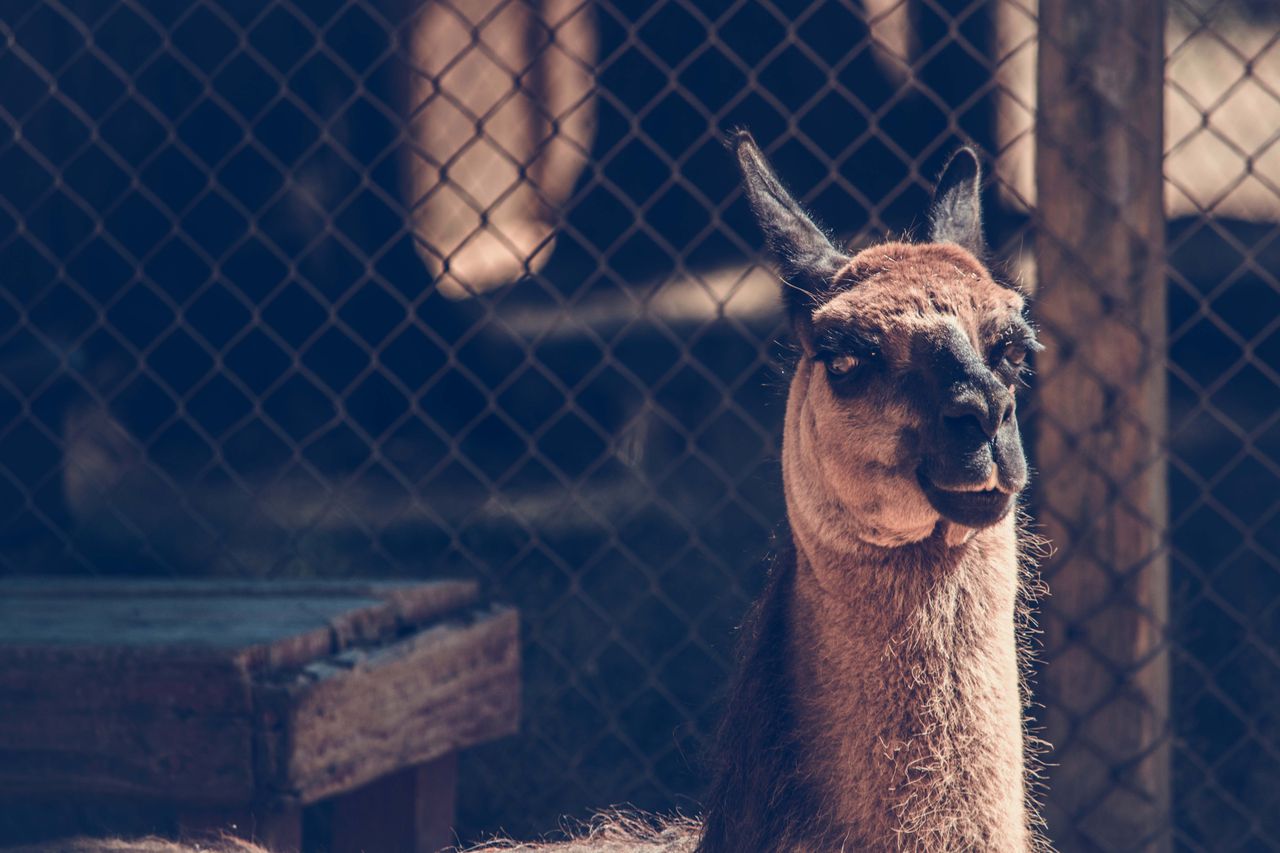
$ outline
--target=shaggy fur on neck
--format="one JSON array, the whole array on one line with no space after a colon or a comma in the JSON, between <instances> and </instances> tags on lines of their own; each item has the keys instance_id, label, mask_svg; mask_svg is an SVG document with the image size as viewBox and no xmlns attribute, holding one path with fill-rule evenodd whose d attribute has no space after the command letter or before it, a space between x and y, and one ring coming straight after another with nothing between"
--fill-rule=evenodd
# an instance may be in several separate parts
<instances>
[{"instance_id":1,"label":"shaggy fur on neck","mask_svg":"<svg viewBox=\"0 0 1280 853\"><path fill-rule=\"evenodd\" d=\"M1013 729L1013 744L972 743L971 737L987 729L967 718L966 706L984 701L953 644L972 642L982 608L972 612L957 584L978 584L972 595L987 594L961 553L984 547L982 539L952 550L939 541L895 550L874 578L833 591L819 589L785 529L779 536L778 554L764 590L742 628L739 669L715 743L715 777L708 794L698 853L872 850L950 851L955 850L1047 851L1036 806L1039 741L1022 733L1021 717L1028 700L1025 677L1031 662L1031 603L1042 589L1035 572L1037 539L1020 528L1017 563L992 570L1008 572L1013 601L1007 624L1014 664L1022 674L1013 708L993 725ZM853 638L841 612L852 618L896 625L871 678L831 667L831 654L846 654L843 639L864 642L877 634ZM839 730L875 731L878 755L839 755ZM904 610L923 614L925 636L917 635L899 618ZM974 802L975 795L998 800L1003 785L1018 802ZM815 670L829 686L811 702ZM981 770L994 764L1011 769L1003 780ZM875 694L858 696L852 684L873 684ZM970 562L990 555L970 551ZM833 786L832 775L848 782Z\"/></svg>"}]
</instances>

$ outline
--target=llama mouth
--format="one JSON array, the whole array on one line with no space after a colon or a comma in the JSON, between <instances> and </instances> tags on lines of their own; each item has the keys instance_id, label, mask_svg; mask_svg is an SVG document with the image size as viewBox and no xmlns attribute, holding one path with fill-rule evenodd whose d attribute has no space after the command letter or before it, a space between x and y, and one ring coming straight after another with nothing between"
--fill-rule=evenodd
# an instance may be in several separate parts
<instances>
[{"instance_id":1,"label":"llama mouth","mask_svg":"<svg viewBox=\"0 0 1280 853\"><path fill-rule=\"evenodd\" d=\"M995 524L1005 516L1014 503L1015 494L996 488L977 491L966 491L945 489L934 484L922 472L918 472L918 480L925 495L931 506L947 520L971 528L983 528Z\"/></svg>"}]
</instances>

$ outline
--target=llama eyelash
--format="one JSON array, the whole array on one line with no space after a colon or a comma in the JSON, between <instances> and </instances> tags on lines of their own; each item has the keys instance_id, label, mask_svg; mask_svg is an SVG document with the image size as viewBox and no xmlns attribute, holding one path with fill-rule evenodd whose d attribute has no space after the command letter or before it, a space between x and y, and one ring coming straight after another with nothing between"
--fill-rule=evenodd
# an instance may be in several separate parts
<instances>
[{"instance_id":1,"label":"llama eyelash","mask_svg":"<svg viewBox=\"0 0 1280 853\"><path fill-rule=\"evenodd\" d=\"M865 331L836 327L819 332L814 343L819 357L828 358L838 355L849 354L865 361L878 357L881 349L879 338Z\"/></svg>"},{"instance_id":2,"label":"llama eyelash","mask_svg":"<svg viewBox=\"0 0 1280 853\"><path fill-rule=\"evenodd\" d=\"M992 357L993 367L991 369L1007 381L1016 383L1023 387L1029 387L1027 380L1034 372L1029 362L1024 357L1042 351L1045 347L1032 336L1027 334L1003 340L992 350L998 350L999 358ZM1025 351L1023 358L1015 362L1008 361L1004 354L1010 347L1020 347Z\"/></svg>"},{"instance_id":3,"label":"llama eyelash","mask_svg":"<svg viewBox=\"0 0 1280 853\"><path fill-rule=\"evenodd\" d=\"M880 355L879 350L871 348L863 350L847 348L841 348L836 350L826 349L820 350L809 359L814 363L828 363L834 359L843 356L849 356L855 359L860 367L878 359Z\"/></svg>"}]
</instances>

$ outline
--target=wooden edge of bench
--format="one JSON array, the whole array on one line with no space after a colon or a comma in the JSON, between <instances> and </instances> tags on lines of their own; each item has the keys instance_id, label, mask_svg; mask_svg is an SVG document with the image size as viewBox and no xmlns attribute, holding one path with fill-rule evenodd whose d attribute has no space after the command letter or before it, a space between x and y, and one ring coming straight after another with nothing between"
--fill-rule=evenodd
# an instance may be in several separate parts
<instances>
[{"instance_id":1,"label":"wooden edge of bench","mask_svg":"<svg viewBox=\"0 0 1280 853\"><path fill-rule=\"evenodd\" d=\"M520 643L517 611L509 607L490 606L447 618L397 642L365 649L358 647L301 668L291 677L257 685L255 702L259 716L256 764L260 791L306 803L351 790L390 772L517 732L520 712Z\"/></svg>"}]
</instances>

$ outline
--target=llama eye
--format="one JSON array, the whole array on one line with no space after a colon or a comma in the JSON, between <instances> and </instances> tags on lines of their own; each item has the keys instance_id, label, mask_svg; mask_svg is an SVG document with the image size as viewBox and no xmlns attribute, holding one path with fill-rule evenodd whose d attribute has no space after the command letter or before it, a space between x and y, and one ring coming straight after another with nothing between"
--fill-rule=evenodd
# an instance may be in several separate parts
<instances>
[{"instance_id":1,"label":"llama eye","mask_svg":"<svg viewBox=\"0 0 1280 853\"><path fill-rule=\"evenodd\" d=\"M859 358L850 354L842 354L830 357L826 361L826 366L829 373L835 376L843 376L848 374L856 368L861 362Z\"/></svg>"},{"instance_id":2,"label":"llama eye","mask_svg":"<svg viewBox=\"0 0 1280 853\"><path fill-rule=\"evenodd\" d=\"M1014 367L1022 366L1027 354L1027 346L1021 343L1013 342L1002 342L994 347L990 359L990 364L993 369L1000 367L1005 362Z\"/></svg>"}]
</instances>

